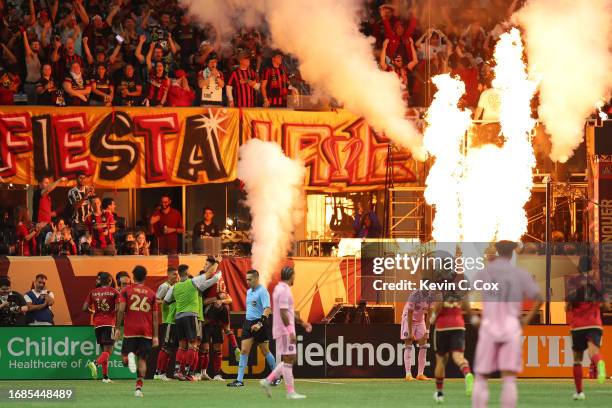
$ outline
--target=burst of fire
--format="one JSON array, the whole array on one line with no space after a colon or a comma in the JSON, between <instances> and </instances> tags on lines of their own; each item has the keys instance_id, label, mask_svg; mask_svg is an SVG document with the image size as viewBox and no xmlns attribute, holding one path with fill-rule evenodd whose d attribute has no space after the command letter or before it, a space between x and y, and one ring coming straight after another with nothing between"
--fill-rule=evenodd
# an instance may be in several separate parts
<instances>
[{"instance_id":1,"label":"burst of fire","mask_svg":"<svg viewBox=\"0 0 612 408\"><path fill-rule=\"evenodd\" d=\"M503 161L500 165L501 172L498 182L502 184L503 194L499 197L498 218L499 222L496 239L502 239L518 241L527 230L527 218L524 207L530 197L533 183L532 171L536 163L531 138L531 132L535 124L531 110L531 102L538 84L528 78L527 69L523 59L523 45L519 30L514 27L510 32L502 35L496 46L494 56L496 61L494 86L501 91L501 104L500 115L501 131L505 140L501 154Z\"/></svg>"},{"instance_id":2,"label":"burst of fire","mask_svg":"<svg viewBox=\"0 0 612 408\"><path fill-rule=\"evenodd\" d=\"M430 106L426 116L427 127L424 134L423 144L428 153L436 158L430 170L426 182L425 198L428 203L435 206L436 214L433 223L433 238L438 242L457 242L461 240L460 182L462 175L462 146L465 134L471 123L469 111L458 108L458 103L461 97L465 92L465 85L461 80L453 78L447 74L433 76L432 80L438 89Z\"/></svg>"},{"instance_id":3,"label":"burst of fire","mask_svg":"<svg viewBox=\"0 0 612 408\"><path fill-rule=\"evenodd\" d=\"M519 240L528 227L524 207L530 196L532 184L532 170L535 164L535 160L530 134L535 122L531 115L530 102L535 92L536 83L529 79L523 59L523 47L518 29L513 29L500 37L495 50L496 61L494 87L499 90L501 99L500 122L504 143L501 148L494 145L488 145L469 149L466 155L462 155L461 142L470 123L469 112L461 111L457 106L458 99L463 92L463 84L457 85L447 76L445 80L435 81L438 91L428 113L424 144L428 151L436 160L427 179L425 197L428 203L436 205L436 214L433 226L433 236L436 241L488 242L502 239Z\"/></svg>"}]
</instances>

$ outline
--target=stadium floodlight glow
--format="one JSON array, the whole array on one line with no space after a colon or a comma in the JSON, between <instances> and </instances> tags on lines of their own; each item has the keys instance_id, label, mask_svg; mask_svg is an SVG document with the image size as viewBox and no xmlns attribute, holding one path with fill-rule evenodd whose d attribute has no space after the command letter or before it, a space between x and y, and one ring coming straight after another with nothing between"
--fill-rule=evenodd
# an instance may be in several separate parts
<instances>
[{"instance_id":1,"label":"stadium floodlight glow","mask_svg":"<svg viewBox=\"0 0 612 408\"><path fill-rule=\"evenodd\" d=\"M226 225L229 227L233 226L234 223L232 219L228 217L226 220Z\"/></svg>"}]
</instances>

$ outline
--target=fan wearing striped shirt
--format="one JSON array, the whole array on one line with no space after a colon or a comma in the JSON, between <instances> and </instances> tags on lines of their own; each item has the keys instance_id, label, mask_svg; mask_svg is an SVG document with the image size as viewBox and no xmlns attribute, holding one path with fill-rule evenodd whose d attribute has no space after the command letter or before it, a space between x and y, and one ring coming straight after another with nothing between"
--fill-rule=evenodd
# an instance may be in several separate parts
<instances>
[{"instance_id":1,"label":"fan wearing striped shirt","mask_svg":"<svg viewBox=\"0 0 612 408\"><path fill-rule=\"evenodd\" d=\"M233 70L230 76L226 87L226 91L229 103L229 107L236 107L240 108L247 107L255 107L256 101L256 95L255 91L260 89L259 77L256 71L250 67L250 55L245 52L238 55L239 66Z\"/></svg>"},{"instance_id":2,"label":"fan wearing striped shirt","mask_svg":"<svg viewBox=\"0 0 612 408\"><path fill-rule=\"evenodd\" d=\"M267 108L270 107L287 107L287 97L290 88L293 89L289 84L289 79L285 68L282 63L283 56L281 50L275 50L272 55L272 65L263 71L261 88L263 99L263 106Z\"/></svg>"}]
</instances>

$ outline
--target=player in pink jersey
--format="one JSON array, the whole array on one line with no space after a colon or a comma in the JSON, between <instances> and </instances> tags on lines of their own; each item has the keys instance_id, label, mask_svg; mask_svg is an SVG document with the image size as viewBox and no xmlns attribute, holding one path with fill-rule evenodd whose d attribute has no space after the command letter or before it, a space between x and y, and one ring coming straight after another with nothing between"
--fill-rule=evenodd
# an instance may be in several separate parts
<instances>
[{"instance_id":1,"label":"player in pink jersey","mask_svg":"<svg viewBox=\"0 0 612 408\"><path fill-rule=\"evenodd\" d=\"M495 246L499 256L488 264L486 268L476 273L474 281L496 284L499 288L483 292L482 317L479 322L477 318L472 319L475 324L480 324L476 350L474 371L476 376L472 397L472 408L485 408L488 404L489 393L487 380L489 375L496 371L501 371L502 379L501 408L512 408L516 406L518 396L516 378L522 367L522 346L521 342L522 328L531 321L543 303L537 284L528 272L512 265L510 261L517 244L510 241L498 241ZM522 304L524 300L531 300L535 303L529 312L521 319Z\"/></svg>"},{"instance_id":2,"label":"player in pink jersey","mask_svg":"<svg viewBox=\"0 0 612 408\"><path fill-rule=\"evenodd\" d=\"M419 350L417 359L418 363L417 380L428 380L429 378L424 375L424 370L426 363L426 356L429 346L428 342L429 334L429 314L432 302L431 292L419 290L412 293L409 297L403 309L401 325L401 339L405 342L404 353L404 361L407 381L413 381L411 370L413 354L413 344L417 343Z\"/></svg>"},{"instance_id":3,"label":"player in pink jersey","mask_svg":"<svg viewBox=\"0 0 612 408\"><path fill-rule=\"evenodd\" d=\"M582 386L582 378L583 374L582 363L585 350L588 354L595 373L594 377L598 378L599 382L603 383L606 378L605 362L601 357L600 350L603 333L601 314L601 307L609 311L610 305L607 295L603 293L594 280L591 273L592 269L592 263L589 256L582 256L579 261L578 269L581 275L569 285L571 285L566 304L567 318L571 326L572 346L574 360L573 373L576 391L573 395L573 400L582 400L586 398Z\"/></svg>"},{"instance_id":4,"label":"player in pink jersey","mask_svg":"<svg viewBox=\"0 0 612 408\"><path fill-rule=\"evenodd\" d=\"M277 362L281 358L281 360L267 378L261 380L260 383L267 395L271 398L271 392L270 388L274 385L275 380L282 375L287 389L287 399L301 399L306 398L306 396L295 392L294 386L293 367L296 357L296 345L295 322L301 325L309 333L312 329L311 325L307 322L302 321L294 312L294 302L291 289L295 279L295 270L291 267L284 267L281 271L281 280L276 286L273 293L272 307L273 315L273 335L276 345Z\"/></svg>"}]
</instances>

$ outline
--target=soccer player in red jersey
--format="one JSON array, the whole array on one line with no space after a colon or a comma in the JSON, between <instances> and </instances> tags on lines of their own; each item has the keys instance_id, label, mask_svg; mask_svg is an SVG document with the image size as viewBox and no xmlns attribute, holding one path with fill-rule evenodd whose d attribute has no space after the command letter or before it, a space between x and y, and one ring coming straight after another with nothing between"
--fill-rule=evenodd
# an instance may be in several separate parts
<instances>
[{"instance_id":1,"label":"soccer player in red jersey","mask_svg":"<svg viewBox=\"0 0 612 408\"><path fill-rule=\"evenodd\" d=\"M121 353L124 366L128 366L131 372L138 372L135 395L137 397L143 397L142 388L147 369L146 362L152 348L158 346L158 307L156 299L156 293L150 288L144 285L147 274L146 268L138 264L132 272L134 283L122 289L120 293L120 301L117 316L117 326L124 325L123 341ZM118 329L115 334L115 340L121 340L121 333Z\"/></svg>"},{"instance_id":2,"label":"soccer player in red jersey","mask_svg":"<svg viewBox=\"0 0 612 408\"><path fill-rule=\"evenodd\" d=\"M445 369L449 359L449 355L457 366L461 371L465 379L466 395L471 397L474 379L470 369L469 363L464 355L465 345L465 325L463 316L463 312L469 313L469 307L468 303L464 301L459 293L453 292L443 292L441 301L434 303L430 320L431 324L435 324L434 339L434 349L436 353L436 364L434 373L436 382L436 392L434 395L434 400L439 403L444 402L443 385L445 374Z\"/></svg>"},{"instance_id":3,"label":"soccer player in red jersey","mask_svg":"<svg viewBox=\"0 0 612 408\"><path fill-rule=\"evenodd\" d=\"M108 376L108 362L114 347L114 337L113 332L115 325L117 305L119 301L119 293L116 289L112 287L112 276L107 272L100 272L97 277L96 282L96 287L90 291L83 305L82 309L85 313L93 309L93 322L97 342L103 350L95 361L88 361L87 366L90 370L93 379L97 379L97 366L101 366L103 376L102 383L108 383L112 382Z\"/></svg>"},{"instance_id":4,"label":"soccer player in red jersey","mask_svg":"<svg viewBox=\"0 0 612 408\"><path fill-rule=\"evenodd\" d=\"M585 400L582 384L583 371L582 364L585 349L592 363L596 367L597 377L601 384L606 380L606 372L605 363L600 354L601 341L603 334L601 312L602 305L607 311L611 306L606 295L602 293L593 280L592 275L591 258L587 256L582 256L579 261L578 269L581 275L569 292L566 308L571 329L572 347L574 357L573 374L576 390L573 396L573 400Z\"/></svg>"},{"instance_id":5,"label":"soccer player in red jersey","mask_svg":"<svg viewBox=\"0 0 612 408\"><path fill-rule=\"evenodd\" d=\"M207 379L211 377L206 372L208 365L210 349L210 344L212 344L213 380L220 381L224 381L221 375L223 335L225 333L229 340L231 348L239 358L239 351L234 333L230 328L230 321L229 306L232 302L232 298L228 294L223 278L220 278L218 282L203 293L204 323L202 330L202 336L200 348L200 360L201 378Z\"/></svg>"}]
</instances>

